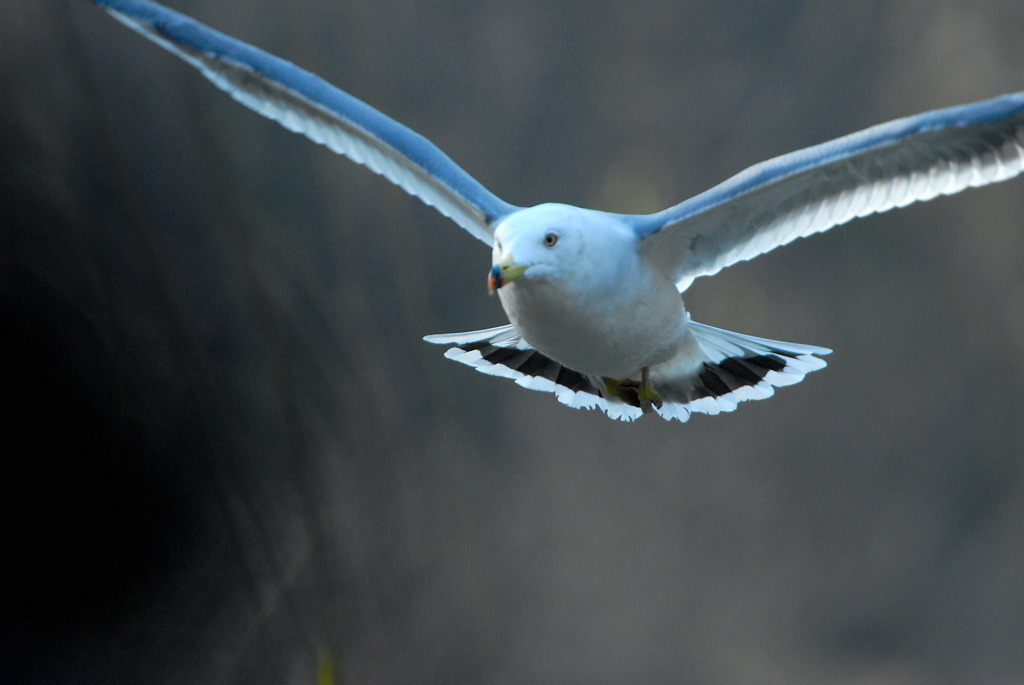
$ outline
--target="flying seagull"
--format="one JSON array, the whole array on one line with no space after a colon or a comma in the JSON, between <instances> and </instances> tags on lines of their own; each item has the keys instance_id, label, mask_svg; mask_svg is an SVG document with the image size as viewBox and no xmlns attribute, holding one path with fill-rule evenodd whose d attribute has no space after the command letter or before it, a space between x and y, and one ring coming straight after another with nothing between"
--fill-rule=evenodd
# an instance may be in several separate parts
<instances>
[{"instance_id":1,"label":"flying seagull","mask_svg":"<svg viewBox=\"0 0 1024 685\"><path fill-rule=\"evenodd\" d=\"M799 383L807 373L825 367L826 348L776 341L722 330L692 321L680 297L694 279L855 218L1014 177L1024 169L1024 92L903 118L757 164L710 189L663 211L647 215L616 214L554 203L519 208L498 198L426 139L345 92L294 65L148 0L91 0L125 24L199 69L205 77L245 106L371 169L435 208L492 249L488 287L497 293L511 323L486 330L425 337L426 341L449 346L444 355L491 375L509 377L524 388L552 392L561 403L576 408L599 408L612 418L630 421L649 413L685 422L693 412L712 414L735 409L739 401L770 397L776 387Z\"/></svg>"}]
</instances>

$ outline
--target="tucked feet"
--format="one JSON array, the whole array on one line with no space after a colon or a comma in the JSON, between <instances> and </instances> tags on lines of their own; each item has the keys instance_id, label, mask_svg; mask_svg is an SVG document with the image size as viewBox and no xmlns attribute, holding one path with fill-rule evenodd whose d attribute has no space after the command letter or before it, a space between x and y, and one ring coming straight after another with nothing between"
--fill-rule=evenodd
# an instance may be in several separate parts
<instances>
[{"instance_id":1,"label":"tucked feet","mask_svg":"<svg viewBox=\"0 0 1024 685\"><path fill-rule=\"evenodd\" d=\"M638 382L629 378L623 379L616 379L608 377L601 377L605 384L605 395L619 398L628 404L636 405L638 402L638 397L637 390L639 386Z\"/></svg>"},{"instance_id":2,"label":"tucked feet","mask_svg":"<svg viewBox=\"0 0 1024 685\"><path fill-rule=\"evenodd\" d=\"M655 390L650 380L649 371L649 367L644 367L642 370L640 386L637 390L637 396L640 402L640 408L644 414L650 413L655 407L660 409L664 404L660 396Z\"/></svg>"},{"instance_id":3,"label":"tucked feet","mask_svg":"<svg viewBox=\"0 0 1024 685\"><path fill-rule=\"evenodd\" d=\"M649 376L649 370L646 366L642 371L640 383L630 378L622 379L603 377L606 395L618 397L625 402L634 406L639 406L644 414L648 414L656 408L660 408L664 405L661 397L655 390Z\"/></svg>"}]
</instances>

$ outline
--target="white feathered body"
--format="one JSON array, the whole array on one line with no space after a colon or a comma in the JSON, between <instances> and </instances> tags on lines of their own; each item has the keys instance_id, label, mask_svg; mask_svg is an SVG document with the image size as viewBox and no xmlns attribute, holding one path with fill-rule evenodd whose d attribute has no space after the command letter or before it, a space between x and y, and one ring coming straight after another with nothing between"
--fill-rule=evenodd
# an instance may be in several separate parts
<instances>
[{"instance_id":1,"label":"white feathered body","mask_svg":"<svg viewBox=\"0 0 1024 685\"><path fill-rule=\"evenodd\" d=\"M550 204L519 211L501 223L497 229L496 255L514 254L516 262L529 266L524 277L498 290L503 306L515 328L529 345L578 372L620 379L639 377L640 369L664 363L677 354L689 321L679 293L670 278L650 268L638 254L639 241L634 231L609 214L564 205ZM550 247L543 246L543 237L553 232L558 236L558 243Z\"/></svg>"}]
</instances>

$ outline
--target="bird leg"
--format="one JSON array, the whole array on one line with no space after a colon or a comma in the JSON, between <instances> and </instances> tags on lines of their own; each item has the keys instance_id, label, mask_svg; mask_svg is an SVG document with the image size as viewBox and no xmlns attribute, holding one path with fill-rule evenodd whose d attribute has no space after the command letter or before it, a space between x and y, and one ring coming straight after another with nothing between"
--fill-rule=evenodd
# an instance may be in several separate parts
<instances>
[{"instance_id":1,"label":"bird leg","mask_svg":"<svg viewBox=\"0 0 1024 685\"><path fill-rule=\"evenodd\" d=\"M605 395L618 397L628 404L636 404L638 401L637 389L639 386L638 382L630 378L618 379L607 377L601 377L605 384Z\"/></svg>"},{"instance_id":2,"label":"bird leg","mask_svg":"<svg viewBox=\"0 0 1024 685\"><path fill-rule=\"evenodd\" d=\"M637 393L641 409L644 414L650 413L655 406L660 409L664 404L660 396L655 390L650 378L649 367L643 367L641 374L641 381Z\"/></svg>"},{"instance_id":3,"label":"bird leg","mask_svg":"<svg viewBox=\"0 0 1024 685\"><path fill-rule=\"evenodd\" d=\"M655 391L650 379L649 368L645 366L641 372L641 378L639 382L630 378L622 379L617 379L606 377L602 377L605 384L605 394L611 396L616 396L628 404L639 406L644 414L650 413L654 407L661 408L663 404L659 394Z\"/></svg>"}]
</instances>

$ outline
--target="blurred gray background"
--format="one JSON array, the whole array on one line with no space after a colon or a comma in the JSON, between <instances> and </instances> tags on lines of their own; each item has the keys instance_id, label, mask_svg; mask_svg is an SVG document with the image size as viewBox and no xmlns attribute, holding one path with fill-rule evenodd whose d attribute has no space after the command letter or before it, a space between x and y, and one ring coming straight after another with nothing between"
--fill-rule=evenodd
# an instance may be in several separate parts
<instances>
[{"instance_id":1,"label":"blurred gray background","mask_svg":"<svg viewBox=\"0 0 1024 685\"><path fill-rule=\"evenodd\" d=\"M6 362L3 655L0 680L27 683L642 683L1023 683L1024 667L1024 183L1021 179L857 222L698 281L686 299L695 319L747 333L833 347L828 368L771 398L723 416L620 424L447 361L419 336L504 324L499 303L484 292L489 253L477 241L377 176L243 109L182 64L82 0L8 0L0 6L0 309ZM763 159L907 114L1024 89L1024 2L940 0L893 2L418 2L414 0L175 0L174 8L313 70L432 139L497 194L515 204L561 201L626 212L655 210L684 199Z\"/></svg>"}]
</instances>

